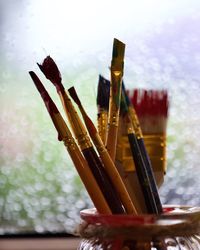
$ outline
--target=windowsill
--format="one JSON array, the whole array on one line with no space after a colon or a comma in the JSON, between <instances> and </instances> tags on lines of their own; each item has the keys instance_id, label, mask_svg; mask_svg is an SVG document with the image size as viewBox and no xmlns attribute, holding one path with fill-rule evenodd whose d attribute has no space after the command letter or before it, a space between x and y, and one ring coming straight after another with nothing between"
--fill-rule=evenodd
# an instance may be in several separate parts
<instances>
[{"instance_id":1,"label":"windowsill","mask_svg":"<svg viewBox=\"0 0 200 250\"><path fill-rule=\"evenodd\" d=\"M0 239L0 250L49 250L76 250L79 244L80 240L79 238L48 238L50 239L44 238L46 239L38 238L32 238L16 239L8 238L6 239Z\"/></svg>"}]
</instances>

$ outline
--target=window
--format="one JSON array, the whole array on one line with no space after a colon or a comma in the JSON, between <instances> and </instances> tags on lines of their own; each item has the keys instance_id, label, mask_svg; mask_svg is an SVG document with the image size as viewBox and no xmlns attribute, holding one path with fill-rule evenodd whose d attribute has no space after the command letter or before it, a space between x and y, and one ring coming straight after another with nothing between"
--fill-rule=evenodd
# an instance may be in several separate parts
<instances>
[{"instance_id":1,"label":"window","mask_svg":"<svg viewBox=\"0 0 200 250\"><path fill-rule=\"evenodd\" d=\"M0 188L0 215L1 219L0 234L37 231L38 233L51 232L73 232L79 220L79 211L84 208L93 206L63 145L57 141L57 135L41 99L28 75L28 71L33 70L38 73L49 92L61 111L61 105L53 87L42 75L37 68L36 62L41 62L49 53L59 65L65 87L75 86L87 111L92 119L96 121L96 89L99 72L109 79L109 72L108 67L110 63L113 37L117 37L126 43L126 52L124 81L129 89L138 88L167 89L170 97L170 109L168 123L168 139L167 148L168 168L164 184L159 190L164 204L181 204L200 205L199 191L200 161L199 151L200 89L199 78L200 56L199 11L200 5L198 1L191 1L161 2L157 0L145 1L125 1L118 3L114 1L49 1L29 0L15 1L0 1L1 21L0 38L1 42L0 109Z\"/></svg>"}]
</instances>

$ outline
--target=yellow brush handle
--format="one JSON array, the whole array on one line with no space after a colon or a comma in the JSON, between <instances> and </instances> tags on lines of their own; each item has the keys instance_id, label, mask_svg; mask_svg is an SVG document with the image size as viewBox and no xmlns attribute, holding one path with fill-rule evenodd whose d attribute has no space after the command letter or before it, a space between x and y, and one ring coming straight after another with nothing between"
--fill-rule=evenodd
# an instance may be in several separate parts
<instances>
[{"instance_id":1,"label":"yellow brush handle","mask_svg":"<svg viewBox=\"0 0 200 250\"><path fill-rule=\"evenodd\" d=\"M122 58L118 58L121 60L118 60L112 61L111 66L111 75L110 96L109 103L108 124L107 141L106 143L107 149L113 161L115 161L116 151L117 140L119 121L119 115L121 98L122 80L123 72L123 68L121 62L122 62Z\"/></svg>"},{"instance_id":2,"label":"yellow brush handle","mask_svg":"<svg viewBox=\"0 0 200 250\"><path fill-rule=\"evenodd\" d=\"M77 112L74 106L71 101L66 92L63 93L59 92L59 96L64 109L66 115L70 123L72 129L79 145L81 149L82 150L88 148L90 148L92 145L90 139L87 134L87 132L84 125Z\"/></svg>"},{"instance_id":3,"label":"yellow brush handle","mask_svg":"<svg viewBox=\"0 0 200 250\"><path fill-rule=\"evenodd\" d=\"M127 213L130 214L137 214L137 212L135 208L123 182L120 175L119 174L116 167L109 154L101 140L100 135L99 137L98 132L93 139L93 141L99 153L101 159L103 163L107 173L109 176L125 208Z\"/></svg>"},{"instance_id":4,"label":"yellow brush handle","mask_svg":"<svg viewBox=\"0 0 200 250\"><path fill-rule=\"evenodd\" d=\"M107 130L108 116L108 112L106 111L102 111L104 112L100 112L98 115L98 121L97 119L98 127L98 132L102 140L102 141L104 144L104 146L106 142Z\"/></svg>"},{"instance_id":5,"label":"yellow brush handle","mask_svg":"<svg viewBox=\"0 0 200 250\"><path fill-rule=\"evenodd\" d=\"M106 146L109 154L112 160L115 161L116 153L117 137L118 131L118 127L116 125L110 124L109 126L109 130L108 132Z\"/></svg>"},{"instance_id":6,"label":"yellow brush handle","mask_svg":"<svg viewBox=\"0 0 200 250\"><path fill-rule=\"evenodd\" d=\"M53 115L54 123L65 145L77 171L86 189L98 212L104 214L112 214L112 213L99 187L87 163L80 150L73 137L72 136L71 132L68 127L59 113Z\"/></svg>"}]
</instances>

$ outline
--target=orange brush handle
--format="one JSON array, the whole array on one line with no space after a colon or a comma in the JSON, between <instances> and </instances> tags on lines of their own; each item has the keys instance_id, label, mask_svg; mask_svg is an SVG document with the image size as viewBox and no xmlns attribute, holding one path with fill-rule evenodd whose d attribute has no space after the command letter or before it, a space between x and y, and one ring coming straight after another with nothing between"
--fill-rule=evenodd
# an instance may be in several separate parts
<instances>
[{"instance_id":1,"label":"orange brush handle","mask_svg":"<svg viewBox=\"0 0 200 250\"><path fill-rule=\"evenodd\" d=\"M106 146L109 154L112 160L115 161L116 153L117 138L118 132L118 127L116 125L112 124L110 124L109 127L109 133L108 131Z\"/></svg>"},{"instance_id":2,"label":"orange brush handle","mask_svg":"<svg viewBox=\"0 0 200 250\"><path fill-rule=\"evenodd\" d=\"M98 151L105 168L113 184L114 185L125 208L127 213L130 214L137 214L137 212L128 193L124 184L120 176L114 163L111 158L102 141L97 132L95 135L91 135L91 136L96 147Z\"/></svg>"}]
</instances>

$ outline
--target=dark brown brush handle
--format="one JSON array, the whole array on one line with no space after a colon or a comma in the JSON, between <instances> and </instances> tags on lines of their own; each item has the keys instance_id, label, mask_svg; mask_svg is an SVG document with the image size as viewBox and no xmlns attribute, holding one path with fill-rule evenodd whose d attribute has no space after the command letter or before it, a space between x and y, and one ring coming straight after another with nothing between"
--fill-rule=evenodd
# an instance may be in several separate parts
<instances>
[{"instance_id":1,"label":"dark brown brush handle","mask_svg":"<svg viewBox=\"0 0 200 250\"><path fill-rule=\"evenodd\" d=\"M136 139L138 140L138 144L140 148L145 165L149 179L152 190L156 204L158 211L158 213L162 213L163 211L162 206L159 195L155 179L153 172L152 166L147 152L146 149L143 138L139 138L141 139Z\"/></svg>"},{"instance_id":2,"label":"dark brown brush handle","mask_svg":"<svg viewBox=\"0 0 200 250\"><path fill-rule=\"evenodd\" d=\"M153 193L151 187L149 179L146 168L145 169L145 164L140 151L136 136L135 134L131 133L132 134L128 134L128 137L131 150L133 158L135 165L136 171L141 188L144 198L148 213L151 213L158 214L158 212L156 204Z\"/></svg>"},{"instance_id":3,"label":"dark brown brush handle","mask_svg":"<svg viewBox=\"0 0 200 250\"><path fill-rule=\"evenodd\" d=\"M111 210L113 214L120 214L125 213L125 211L114 187L101 162L96 152L93 147L92 147L82 150L82 151L95 178L107 202L107 203Z\"/></svg>"}]
</instances>

